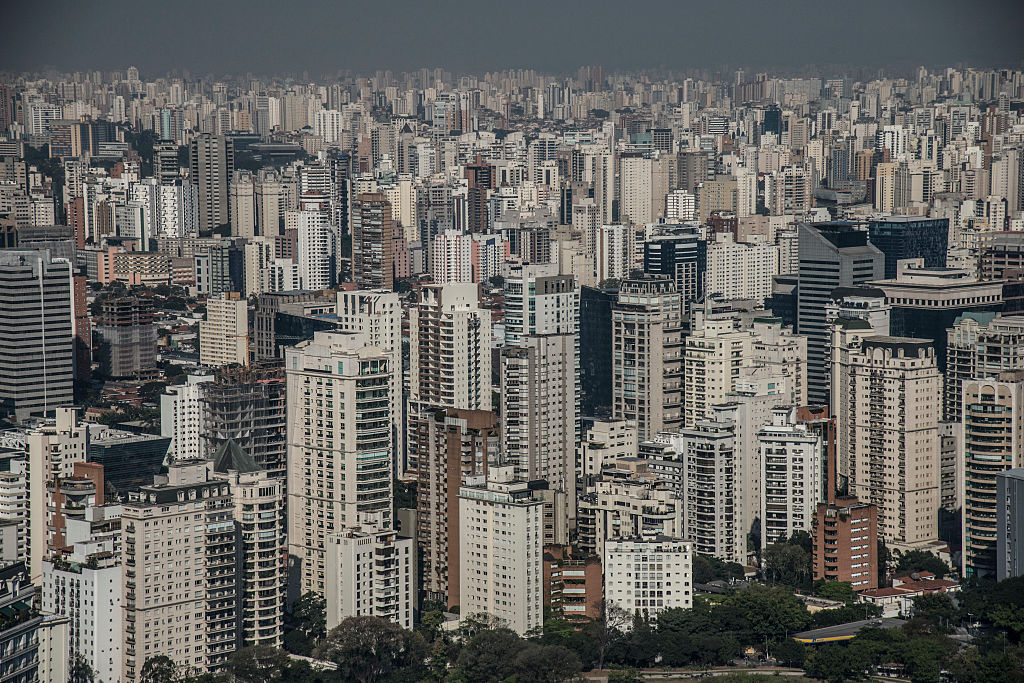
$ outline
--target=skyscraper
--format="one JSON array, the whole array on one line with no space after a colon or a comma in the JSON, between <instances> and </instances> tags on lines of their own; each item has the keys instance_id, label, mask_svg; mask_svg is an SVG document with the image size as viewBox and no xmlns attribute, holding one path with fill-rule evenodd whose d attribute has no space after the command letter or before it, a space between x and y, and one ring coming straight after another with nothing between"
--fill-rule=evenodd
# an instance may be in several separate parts
<instances>
[{"instance_id":1,"label":"skyscraper","mask_svg":"<svg viewBox=\"0 0 1024 683\"><path fill-rule=\"evenodd\" d=\"M448 408L417 416L413 426L417 434L415 441L423 451L419 458L417 497L417 540L422 559L422 589L424 599L443 601L449 608L460 604L460 533L458 509L459 489L466 477L487 474L489 464L497 461L501 450L500 427L497 415L490 411Z\"/></svg>"},{"instance_id":2,"label":"skyscraper","mask_svg":"<svg viewBox=\"0 0 1024 683\"><path fill-rule=\"evenodd\" d=\"M826 349L829 339L825 310L833 291L839 287L847 287L882 278L884 257L877 248L868 243L867 232L845 223L824 223L820 224L799 224L799 282L797 290L797 333L808 337L808 401L817 404L827 404L829 400L829 380Z\"/></svg>"},{"instance_id":3,"label":"skyscraper","mask_svg":"<svg viewBox=\"0 0 1024 683\"><path fill-rule=\"evenodd\" d=\"M230 222L229 207L229 178L234 169L234 142L228 137L202 133L191 142L190 153L191 182L197 185L199 200L199 231L208 232Z\"/></svg>"},{"instance_id":4,"label":"skyscraper","mask_svg":"<svg viewBox=\"0 0 1024 683\"><path fill-rule=\"evenodd\" d=\"M940 503L940 470L938 426L941 410L940 400L941 380L930 341L893 337L867 337L849 359L849 391L839 394L837 429L847 445L846 471L840 471L848 476L850 493L862 501L878 505L878 533L891 547L912 548L937 540L937 513Z\"/></svg>"},{"instance_id":5,"label":"skyscraper","mask_svg":"<svg viewBox=\"0 0 1024 683\"><path fill-rule=\"evenodd\" d=\"M143 377L156 372L157 329L154 320L154 312L151 300L134 297L108 297L102 300L100 315L96 321L94 330L97 342L97 356L101 374L108 378Z\"/></svg>"},{"instance_id":6,"label":"skyscraper","mask_svg":"<svg viewBox=\"0 0 1024 683\"><path fill-rule=\"evenodd\" d=\"M70 262L51 258L49 251L0 251L0 350L0 405L20 419L49 412L60 406L70 405L73 399L74 355L73 271Z\"/></svg>"},{"instance_id":7,"label":"skyscraper","mask_svg":"<svg viewBox=\"0 0 1024 683\"><path fill-rule=\"evenodd\" d=\"M326 536L358 521L360 513L380 514L381 524L391 526L392 472L390 397L390 354L366 343L365 334L317 332L313 339L285 350L288 405L287 416L289 524L290 596L294 598L311 591L324 595L326 576Z\"/></svg>"},{"instance_id":8,"label":"skyscraper","mask_svg":"<svg viewBox=\"0 0 1024 683\"><path fill-rule=\"evenodd\" d=\"M383 193L362 193L352 204L352 257L353 279L361 288L393 290L394 285L394 239L396 235L395 221L392 216L392 206Z\"/></svg>"},{"instance_id":9,"label":"skyscraper","mask_svg":"<svg viewBox=\"0 0 1024 683\"><path fill-rule=\"evenodd\" d=\"M689 228L672 229L662 227L662 233L653 236L643 244L643 258L644 272L650 275L658 275L667 277L673 280L680 295L684 313L691 310L693 303L703 298L705 291L705 273L707 266L707 247L705 241L701 240L695 229Z\"/></svg>"},{"instance_id":10,"label":"skyscraper","mask_svg":"<svg viewBox=\"0 0 1024 683\"><path fill-rule=\"evenodd\" d=\"M619 291L618 300L612 307L613 358L613 416L627 420L636 426L640 440L649 438L661 431L673 429L683 423L683 361L682 302L674 282L663 276L646 276L624 281Z\"/></svg>"},{"instance_id":11,"label":"skyscraper","mask_svg":"<svg viewBox=\"0 0 1024 683\"><path fill-rule=\"evenodd\" d=\"M884 254L884 278L894 280L897 276L897 261L922 257L924 268L943 268L946 264L946 258L949 227L949 218L927 219L914 216L887 216L868 222L868 233L870 242Z\"/></svg>"},{"instance_id":12,"label":"skyscraper","mask_svg":"<svg viewBox=\"0 0 1024 683\"><path fill-rule=\"evenodd\" d=\"M964 381L960 441L963 451L963 473L960 479L963 528L963 577L995 577L999 568L997 560L998 517L1006 513L997 506L997 476L1010 469L1024 467L1024 370L1002 372L991 378Z\"/></svg>"}]
</instances>

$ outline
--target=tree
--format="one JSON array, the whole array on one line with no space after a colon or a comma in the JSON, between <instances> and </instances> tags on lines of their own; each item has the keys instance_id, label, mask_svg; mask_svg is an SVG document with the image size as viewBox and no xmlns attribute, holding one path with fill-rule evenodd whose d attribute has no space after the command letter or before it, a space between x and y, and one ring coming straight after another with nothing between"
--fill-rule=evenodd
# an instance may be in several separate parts
<instances>
[{"instance_id":1,"label":"tree","mask_svg":"<svg viewBox=\"0 0 1024 683\"><path fill-rule=\"evenodd\" d=\"M292 611L287 620L287 630L284 641L285 649L290 652L304 656L310 656L315 646L326 634L326 605L324 597L312 592L308 592L302 596L294 603Z\"/></svg>"},{"instance_id":2,"label":"tree","mask_svg":"<svg viewBox=\"0 0 1024 683\"><path fill-rule=\"evenodd\" d=\"M456 668L466 681L485 683L489 682L498 683L513 674L513 664L518 656L526 647L527 643L512 631L506 628L484 629L472 637L460 651L456 661Z\"/></svg>"},{"instance_id":3,"label":"tree","mask_svg":"<svg viewBox=\"0 0 1024 683\"><path fill-rule=\"evenodd\" d=\"M915 617L929 621L936 624L948 624L956 615L957 609L949 595L941 593L933 593L919 596L913 599L913 612Z\"/></svg>"},{"instance_id":4,"label":"tree","mask_svg":"<svg viewBox=\"0 0 1024 683\"><path fill-rule=\"evenodd\" d=\"M799 668L803 667L806 655L806 645L789 638L773 645L770 650L771 653L781 665L789 667Z\"/></svg>"},{"instance_id":5,"label":"tree","mask_svg":"<svg viewBox=\"0 0 1024 683\"><path fill-rule=\"evenodd\" d=\"M859 651L855 651L845 644L827 644L818 646L809 653L804 668L808 676L832 683L843 683L849 680L855 680L863 677L868 670L869 664L861 655Z\"/></svg>"},{"instance_id":6,"label":"tree","mask_svg":"<svg viewBox=\"0 0 1024 683\"><path fill-rule=\"evenodd\" d=\"M622 639L624 630L630 623L632 618L630 614L617 605L601 601L601 616L597 619L590 622L584 627L584 632L594 641L598 654L597 669L603 669L606 655L613 644Z\"/></svg>"},{"instance_id":7,"label":"tree","mask_svg":"<svg viewBox=\"0 0 1024 683\"><path fill-rule=\"evenodd\" d=\"M177 683L181 677L176 663L168 657L163 655L147 658L140 672L140 679L141 683Z\"/></svg>"},{"instance_id":8,"label":"tree","mask_svg":"<svg viewBox=\"0 0 1024 683\"><path fill-rule=\"evenodd\" d=\"M814 593L818 596L827 599L851 604L856 601L856 592L854 591L850 582L833 581L822 579L814 581Z\"/></svg>"},{"instance_id":9,"label":"tree","mask_svg":"<svg viewBox=\"0 0 1024 683\"><path fill-rule=\"evenodd\" d=\"M513 663L512 667L517 683L560 683L571 679L582 669L580 661L576 654L564 647L558 646L547 646L530 643L518 653Z\"/></svg>"},{"instance_id":10,"label":"tree","mask_svg":"<svg viewBox=\"0 0 1024 683\"><path fill-rule=\"evenodd\" d=\"M289 663L289 658L285 652L269 646L254 646L240 649L233 653L228 660L228 669L235 680L246 683L270 683L283 680L283 674Z\"/></svg>"},{"instance_id":11,"label":"tree","mask_svg":"<svg viewBox=\"0 0 1024 683\"><path fill-rule=\"evenodd\" d=\"M798 543L789 543L777 542L766 547L764 552L763 563L765 577L771 584L781 584L796 588L806 585L811 573L811 556Z\"/></svg>"},{"instance_id":12,"label":"tree","mask_svg":"<svg viewBox=\"0 0 1024 683\"><path fill-rule=\"evenodd\" d=\"M694 554L693 559L693 582L705 584L715 580L730 581L734 579L742 579L744 575L743 566L733 561L728 563L716 557Z\"/></svg>"},{"instance_id":13,"label":"tree","mask_svg":"<svg viewBox=\"0 0 1024 683\"><path fill-rule=\"evenodd\" d=\"M902 657L906 672L914 683L939 683L942 679L942 671L946 663L956 651L956 646L953 641L942 636L930 636L909 639L902 647Z\"/></svg>"},{"instance_id":14,"label":"tree","mask_svg":"<svg viewBox=\"0 0 1024 683\"><path fill-rule=\"evenodd\" d=\"M803 603L790 591L784 588L755 584L744 590L727 596L722 605L738 607L749 626L758 643L782 633L793 633L804 629L811 623L811 617Z\"/></svg>"},{"instance_id":15,"label":"tree","mask_svg":"<svg viewBox=\"0 0 1024 683\"><path fill-rule=\"evenodd\" d=\"M643 683L644 679L635 668L629 668L625 669L617 669L609 672L607 680L608 683Z\"/></svg>"},{"instance_id":16,"label":"tree","mask_svg":"<svg viewBox=\"0 0 1024 683\"><path fill-rule=\"evenodd\" d=\"M949 566L938 557L931 553L923 550L913 550L903 553L899 558L896 567L896 572L929 572L941 578L946 576L950 571Z\"/></svg>"},{"instance_id":17,"label":"tree","mask_svg":"<svg viewBox=\"0 0 1024 683\"><path fill-rule=\"evenodd\" d=\"M87 660L79 654L76 654L70 663L68 683L93 683L95 679L95 674L91 666Z\"/></svg>"},{"instance_id":18,"label":"tree","mask_svg":"<svg viewBox=\"0 0 1024 683\"><path fill-rule=\"evenodd\" d=\"M316 657L336 663L339 676L344 680L372 683L383 680L401 669L405 674L414 675L413 668L423 669L427 650L425 642L420 634L404 629L390 620L369 616L348 617L327 635L315 650Z\"/></svg>"}]
</instances>

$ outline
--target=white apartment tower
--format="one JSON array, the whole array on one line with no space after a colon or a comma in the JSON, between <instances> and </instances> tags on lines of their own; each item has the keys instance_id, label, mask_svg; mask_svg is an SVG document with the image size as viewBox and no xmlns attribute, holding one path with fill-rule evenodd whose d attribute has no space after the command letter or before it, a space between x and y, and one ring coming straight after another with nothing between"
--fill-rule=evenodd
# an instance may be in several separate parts
<instances>
[{"instance_id":1,"label":"white apartment tower","mask_svg":"<svg viewBox=\"0 0 1024 683\"><path fill-rule=\"evenodd\" d=\"M345 619L354 616L374 616L391 621L407 629L413 628L413 606L416 602L413 581L416 561L413 538L400 538L394 530L368 522L360 525L348 526L327 536L327 562L326 607L327 629L332 630Z\"/></svg>"},{"instance_id":2,"label":"white apartment tower","mask_svg":"<svg viewBox=\"0 0 1024 683\"><path fill-rule=\"evenodd\" d=\"M822 458L821 437L799 422L794 407L782 407L772 410L772 421L758 432L761 468L760 477L762 488L760 517L761 521L761 550L775 542L788 540L795 531L810 531L813 517L819 502L824 500L823 490L825 467Z\"/></svg>"},{"instance_id":3,"label":"white apartment tower","mask_svg":"<svg viewBox=\"0 0 1024 683\"><path fill-rule=\"evenodd\" d=\"M712 406L726 402L727 396L735 390L741 368L750 362L752 355L753 336L750 331L738 329L736 320L729 314L707 314L701 310L694 310L692 333L685 338L683 357L683 395L682 422L684 426L691 427L701 420L709 418Z\"/></svg>"},{"instance_id":4,"label":"white apartment tower","mask_svg":"<svg viewBox=\"0 0 1024 683\"><path fill-rule=\"evenodd\" d=\"M512 468L492 468L486 481L482 476L469 478L459 491L460 555L460 613L466 616L483 613L497 617L503 625L523 636L543 623L542 557L543 535L543 502L534 499L526 482L514 479Z\"/></svg>"},{"instance_id":5,"label":"white apartment tower","mask_svg":"<svg viewBox=\"0 0 1024 683\"><path fill-rule=\"evenodd\" d=\"M705 279L707 293L720 295L724 299L752 299L761 302L772 294L773 277L779 273L779 246L770 243L736 242L731 233L717 233L713 242L709 242L707 249L707 267Z\"/></svg>"},{"instance_id":6,"label":"white apartment tower","mask_svg":"<svg viewBox=\"0 0 1024 683\"><path fill-rule=\"evenodd\" d=\"M172 438L167 453L177 459L196 459L204 456L203 441L204 426L201 400L203 393L203 384L214 380L213 375L189 375L185 384L168 386L165 394L161 395L161 436Z\"/></svg>"},{"instance_id":7,"label":"white apartment tower","mask_svg":"<svg viewBox=\"0 0 1024 683\"><path fill-rule=\"evenodd\" d=\"M879 534L890 546L915 547L937 540L937 511L940 505L940 461L938 427L941 411L941 379L931 341L896 337L866 337L849 359L848 391L839 395L838 432L845 432L850 492L863 502L877 504L879 511Z\"/></svg>"},{"instance_id":8,"label":"white apartment tower","mask_svg":"<svg viewBox=\"0 0 1024 683\"><path fill-rule=\"evenodd\" d=\"M479 306L478 286L474 284L449 284L441 286L427 286L422 289L417 306L409 311L410 347L410 370L409 381L410 401L432 406L471 409L491 409L491 312Z\"/></svg>"},{"instance_id":9,"label":"white apartment tower","mask_svg":"<svg viewBox=\"0 0 1024 683\"><path fill-rule=\"evenodd\" d=\"M382 290L339 290L336 310L338 329L344 332L365 334L369 345L378 347L390 355L391 382L390 387L392 425L395 463L395 477L401 477L405 474L404 419L402 345L402 314L401 299L399 293Z\"/></svg>"},{"instance_id":10,"label":"white apartment tower","mask_svg":"<svg viewBox=\"0 0 1024 683\"><path fill-rule=\"evenodd\" d=\"M287 393L288 532L289 552L297 585L290 586L296 597L309 591L325 594L327 535L357 521L360 513L382 513L382 524L390 525L392 486L391 394L391 354L379 347L369 345L365 333L316 332L314 338L285 350Z\"/></svg>"},{"instance_id":11,"label":"white apartment tower","mask_svg":"<svg viewBox=\"0 0 1024 683\"><path fill-rule=\"evenodd\" d=\"M673 608L690 609L693 605L692 568L693 545L689 542L665 536L653 536L629 539L620 539L606 543L603 561L605 600L608 606L615 605L634 615L654 617L663 610Z\"/></svg>"},{"instance_id":12,"label":"white apartment tower","mask_svg":"<svg viewBox=\"0 0 1024 683\"><path fill-rule=\"evenodd\" d=\"M748 529L741 528L737 515L737 467L733 423L700 420L693 427L679 430L680 444L678 456L683 468L684 537L693 542L694 552L717 557L723 561L743 563L746 559L746 537Z\"/></svg>"}]
</instances>

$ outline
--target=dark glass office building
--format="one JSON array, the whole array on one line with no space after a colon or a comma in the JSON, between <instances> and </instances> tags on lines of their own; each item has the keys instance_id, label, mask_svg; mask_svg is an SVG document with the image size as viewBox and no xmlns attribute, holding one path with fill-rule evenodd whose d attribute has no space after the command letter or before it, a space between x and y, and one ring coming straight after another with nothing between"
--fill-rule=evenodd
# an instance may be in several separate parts
<instances>
[{"instance_id":1,"label":"dark glass office building","mask_svg":"<svg viewBox=\"0 0 1024 683\"><path fill-rule=\"evenodd\" d=\"M605 412L610 413L612 402L612 329L611 316L612 304L617 301L617 289L601 290L585 286L581 288L580 303L580 336L581 414L588 416L594 416Z\"/></svg>"},{"instance_id":2,"label":"dark glass office building","mask_svg":"<svg viewBox=\"0 0 1024 683\"><path fill-rule=\"evenodd\" d=\"M897 278L897 262L904 259L923 258L925 267L932 268L944 267L946 263L949 223L948 219L931 219L912 216L890 216L883 219L871 221L868 225L869 241L885 255L884 276L887 280Z\"/></svg>"},{"instance_id":3,"label":"dark glass office building","mask_svg":"<svg viewBox=\"0 0 1024 683\"><path fill-rule=\"evenodd\" d=\"M662 275L673 279L680 293L684 308L684 314L690 311L693 303L702 299L704 295L704 282L707 265L707 255L706 244L697 233L696 228L666 228L664 233L652 236L644 245L644 273L651 275Z\"/></svg>"},{"instance_id":4,"label":"dark glass office building","mask_svg":"<svg viewBox=\"0 0 1024 683\"><path fill-rule=\"evenodd\" d=\"M124 496L130 491L137 491L141 486L153 484L153 476L162 471L164 460L170 444L171 438L149 435L138 435L125 432L114 432L103 438L90 441L87 447L87 462L103 465L106 485L115 489L119 495Z\"/></svg>"}]
</instances>

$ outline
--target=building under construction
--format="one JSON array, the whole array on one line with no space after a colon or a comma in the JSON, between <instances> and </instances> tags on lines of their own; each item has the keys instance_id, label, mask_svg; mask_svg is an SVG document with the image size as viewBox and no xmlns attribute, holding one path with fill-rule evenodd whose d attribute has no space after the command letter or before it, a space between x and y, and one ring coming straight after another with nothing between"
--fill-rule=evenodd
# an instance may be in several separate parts
<instances>
[{"instance_id":1,"label":"building under construction","mask_svg":"<svg viewBox=\"0 0 1024 683\"><path fill-rule=\"evenodd\" d=\"M100 372L106 378L146 378L154 376L156 371L157 330L154 318L154 309L151 300L128 296L124 297L109 297L103 300L94 333Z\"/></svg>"},{"instance_id":2,"label":"building under construction","mask_svg":"<svg viewBox=\"0 0 1024 683\"><path fill-rule=\"evenodd\" d=\"M205 384L201 401L204 418L204 445L207 458L211 457L223 443L231 439L274 478L284 478L286 463L286 388L283 367L278 363L266 362L250 367L229 367L218 370L215 381Z\"/></svg>"}]
</instances>

